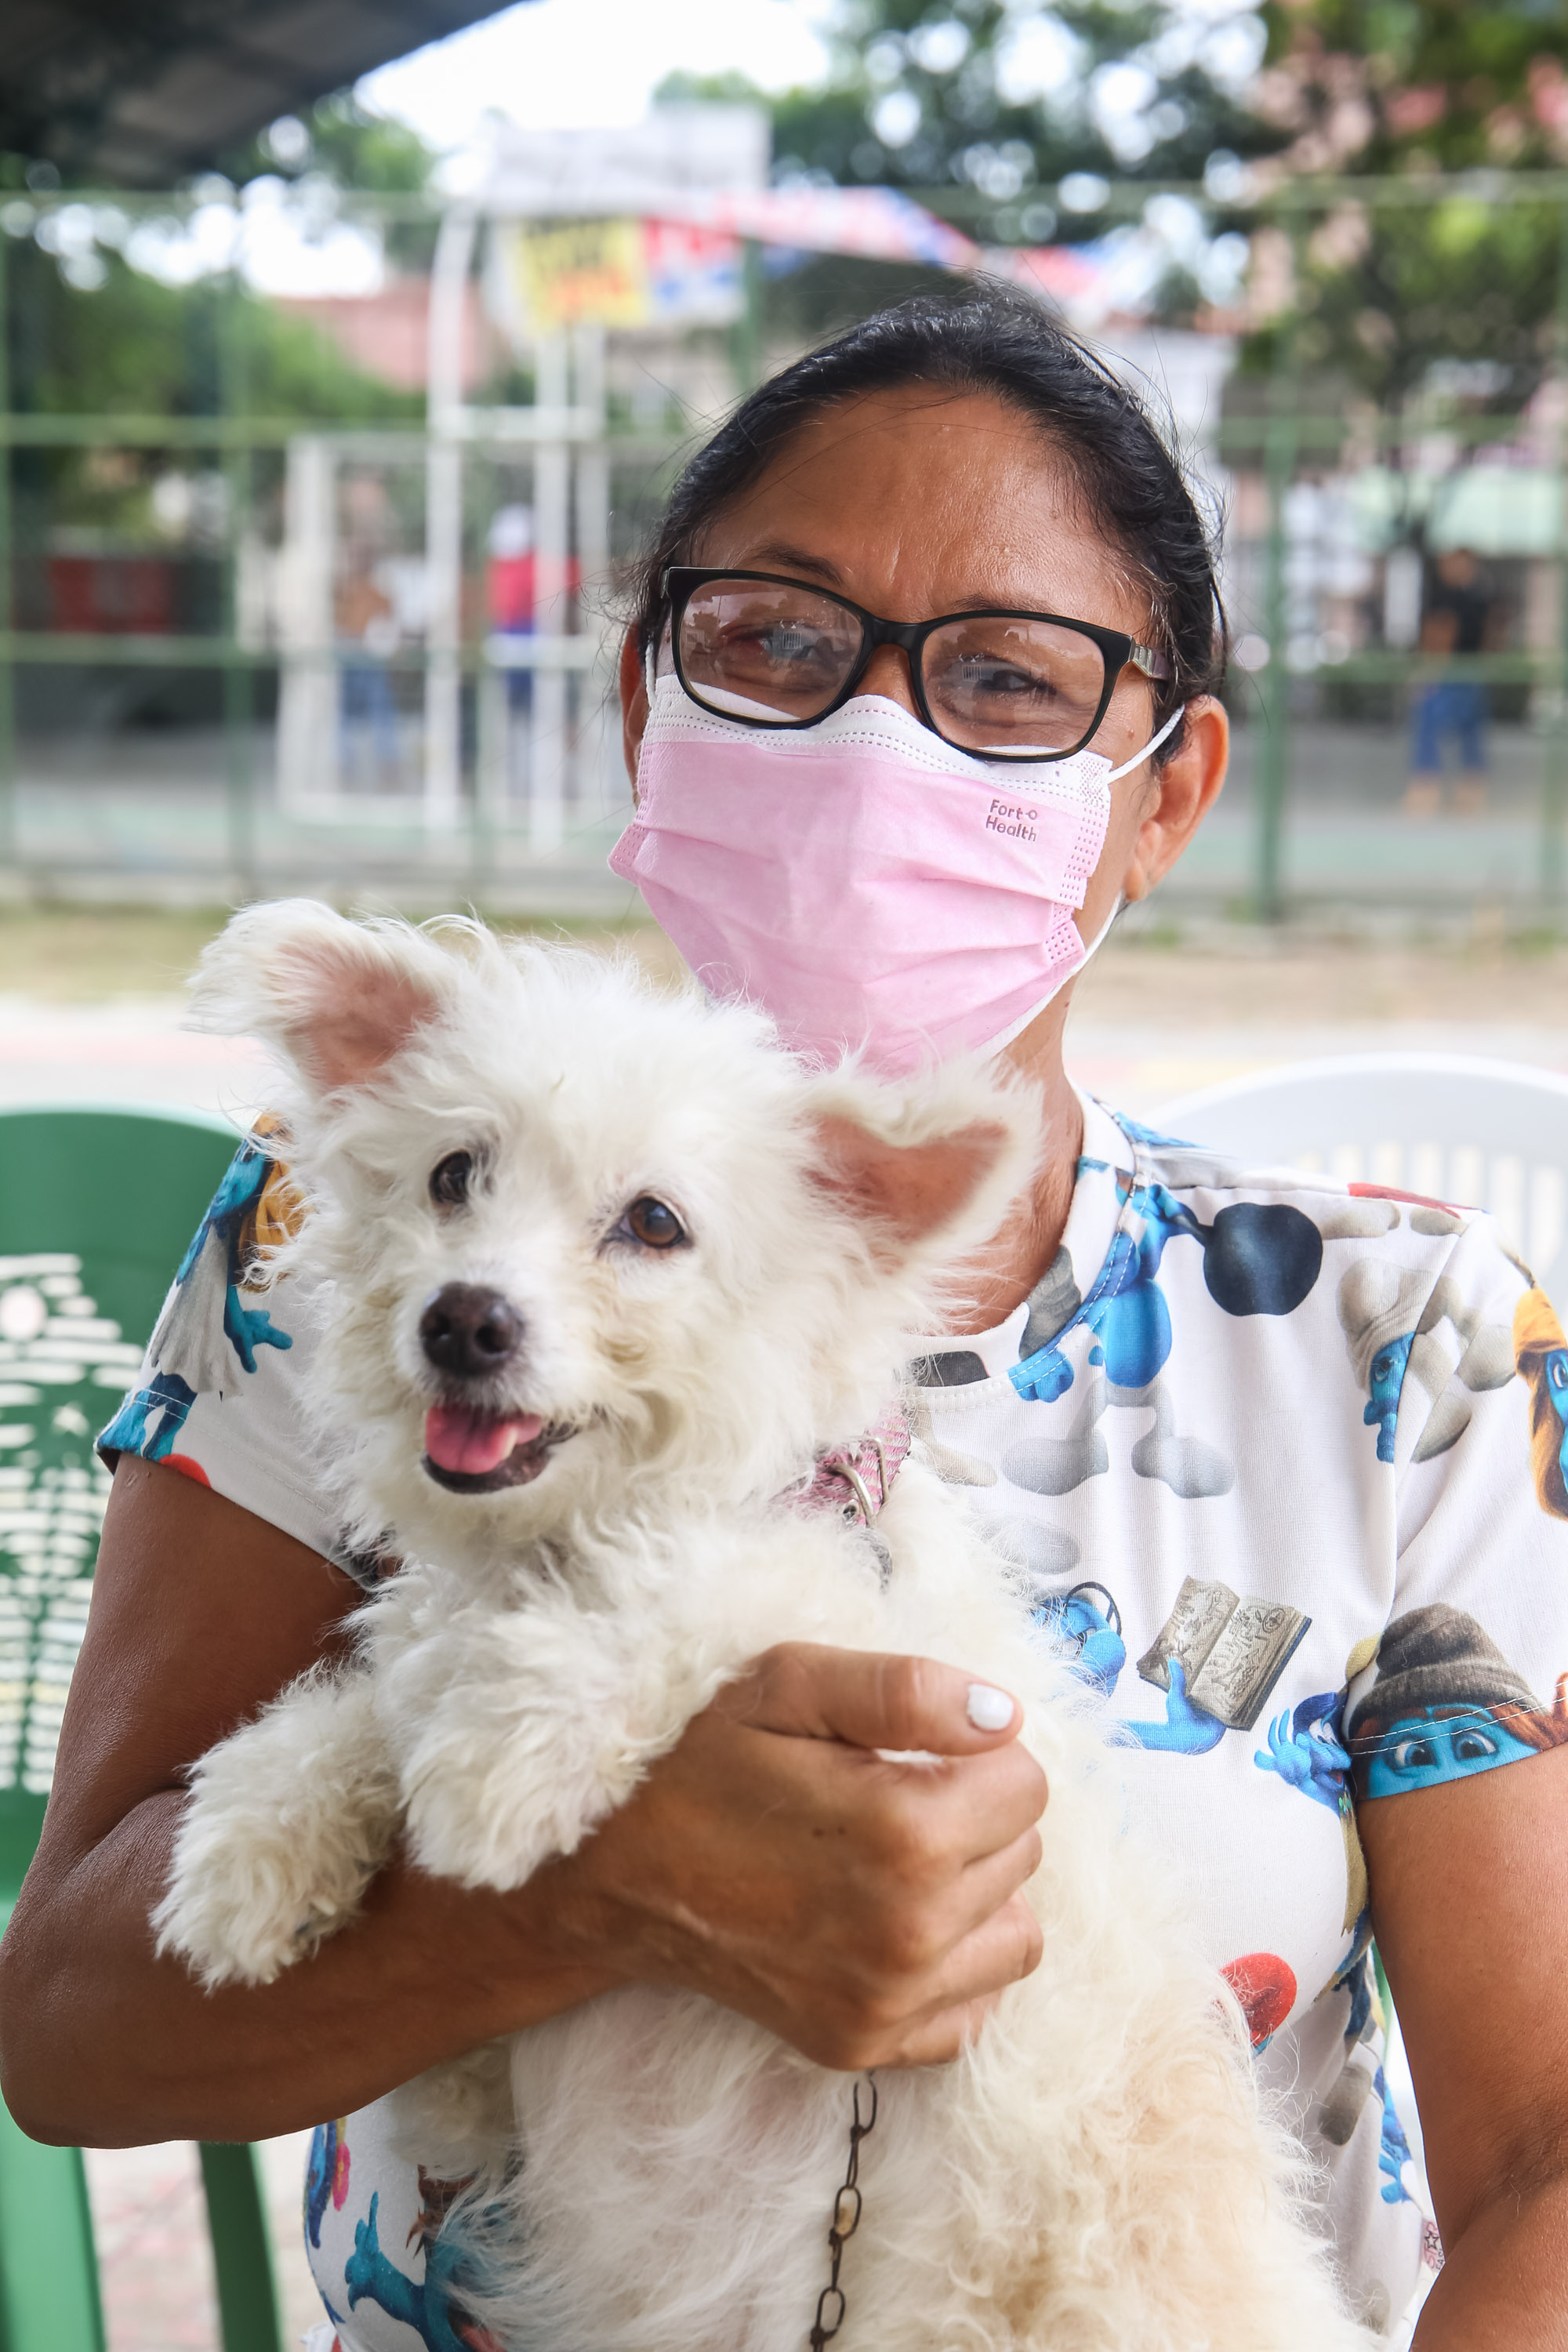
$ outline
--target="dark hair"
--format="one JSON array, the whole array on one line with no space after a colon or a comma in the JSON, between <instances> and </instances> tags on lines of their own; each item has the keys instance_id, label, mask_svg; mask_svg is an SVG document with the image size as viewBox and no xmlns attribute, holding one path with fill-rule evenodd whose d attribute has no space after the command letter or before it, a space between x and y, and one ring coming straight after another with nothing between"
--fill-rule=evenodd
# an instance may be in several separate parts
<instances>
[{"instance_id":1,"label":"dark hair","mask_svg":"<svg viewBox=\"0 0 1568 2352\"><path fill-rule=\"evenodd\" d=\"M667 615L661 579L668 566L690 562L699 534L754 482L794 433L836 402L916 383L991 394L1030 415L1067 458L1091 519L1126 558L1149 601L1154 644L1172 657L1175 677L1155 689L1157 719L1197 695L1218 693L1225 680L1227 628L1215 577L1215 536L1139 396L1037 302L996 282L983 280L954 301L920 297L873 316L795 362L754 391L684 467L633 580L633 621L640 652L656 640ZM1168 757L1181 739L1180 728L1156 758Z\"/></svg>"}]
</instances>

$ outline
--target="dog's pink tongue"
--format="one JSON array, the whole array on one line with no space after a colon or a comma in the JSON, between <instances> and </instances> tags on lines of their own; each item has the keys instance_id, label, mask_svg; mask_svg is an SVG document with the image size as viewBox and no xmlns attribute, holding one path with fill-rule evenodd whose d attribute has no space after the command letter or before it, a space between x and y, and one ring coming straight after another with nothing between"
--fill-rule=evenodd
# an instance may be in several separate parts
<instances>
[{"instance_id":1,"label":"dog's pink tongue","mask_svg":"<svg viewBox=\"0 0 1568 2352\"><path fill-rule=\"evenodd\" d=\"M533 1414L500 1417L460 1407L435 1407L427 1413L425 1428L426 1452L438 1468L463 1475L482 1475L498 1467L518 1444L527 1444L539 1436L543 1425L541 1416Z\"/></svg>"}]
</instances>

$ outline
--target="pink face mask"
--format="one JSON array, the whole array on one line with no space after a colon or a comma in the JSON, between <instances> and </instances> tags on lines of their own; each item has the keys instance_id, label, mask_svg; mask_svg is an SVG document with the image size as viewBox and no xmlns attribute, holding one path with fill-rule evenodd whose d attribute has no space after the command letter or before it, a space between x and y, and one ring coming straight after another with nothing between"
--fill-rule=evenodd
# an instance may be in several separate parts
<instances>
[{"instance_id":1,"label":"pink face mask","mask_svg":"<svg viewBox=\"0 0 1568 2352\"><path fill-rule=\"evenodd\" d=\"M1072 919L1104 845L1111 781L1139 764L1175 726L1179 711L1139 755L1118 769L1092 751L1051 762L984 762L950 747L894 702L859 696L816 726L797 731L753 730L703 711L668 675L658 681L638 761L638 812L610 856L611 869L637 887L655 918L710 994L750 999L774 1018L786 1045L824 1061L858 1048L873 1066L892 1076L966 1052L994 1053L1018 1034L1085 962L1089 951Z\"/></svg>"}]
</instances>

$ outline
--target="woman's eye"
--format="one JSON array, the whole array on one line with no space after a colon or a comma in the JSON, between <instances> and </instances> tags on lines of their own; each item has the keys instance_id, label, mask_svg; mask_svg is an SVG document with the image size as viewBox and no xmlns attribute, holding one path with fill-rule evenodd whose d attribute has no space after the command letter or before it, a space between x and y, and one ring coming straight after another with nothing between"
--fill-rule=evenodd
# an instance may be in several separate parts
<instances>
[{"instance_id":1,"label":"woman's eye","mask_svg":"<svg viewBox=\"0 0 1568 2352\"><path fill-rule=\"evenodd\" d=\"M1048 699L1056 696L1058 690L1048 677L1032 674L1010 666L993 664L966 666L962 675L963 687L971 696L1014 699L1028 697Z\"/></svg>"},{"instance_id":2,"label":"woman's eye","mask_svg":"<svg viewBox=\"0 0 1568 2352\"><path fill-rule=\"evenodd\" d=\"M432 1201L441 1206L458 1206L468 1200L474 1170L474 1156L468 1151L458 1151L447 1155L434 1169L429 1179L428 1190Z\"/></svg>"},{"instance_id":3,"label":"woman's eye","mask_svg":"<svg viewBox=\"0 0 1568 2352\"><path fill-rule=\"evenodd\" d=\"M653 1196L641 1196L630 1204L625 1213L622 1223L631 1237L647 1248L665 1251L685 1241L688 1236L678 1217L667 1205Z\"/></svg>"}]
</instances>

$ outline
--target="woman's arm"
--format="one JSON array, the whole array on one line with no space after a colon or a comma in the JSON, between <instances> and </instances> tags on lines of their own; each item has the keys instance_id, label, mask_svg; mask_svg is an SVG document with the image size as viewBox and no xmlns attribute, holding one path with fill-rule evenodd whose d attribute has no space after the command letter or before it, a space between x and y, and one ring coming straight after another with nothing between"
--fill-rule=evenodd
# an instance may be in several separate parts
<instances>
[{"instance_id":1,"label":"woman's arm","mask_svg":"<svg viewBox=\"0 0 1568 2352\"><path fill-rule=\"evenodd\" d=\"M1363 1804L1357 1812L1370 1874L1375 1933L1389 1977L1419 2104L1428 2177L1447 2259L1415 2335L1415 2352L1552 2352L1568 2341L1568 1748L1466 1779Z\"/></svg>"},{"instance_id":2,"label":"woman's arm","mask_svg":"<svg viewBox=\"0 0 1568 2352\"><path fill-rule=\"evenodd\" d=\"M823 2063L842 2067L921 2062L952 2054L979 2011L1038 1958L1038 1933L1019 1890L1037 1864L1045 1780L1012 1733L979 1733L966 1720L967 1678L928 1663L786 1645L725 1693L595 1838L509 1896L467 1892L395 1862L372 1885L361 1918L268 1987L204 1994L175 1959L154 1959L147 1916L163 1888L185 1766L331 1648L358 1591L341 1571L266 1523L176 1473L128 1458L115 1475L86 1640L71 1688L44 1835L0 1952L0 2067L6 2101L25 2128L43 2139L114 2146L171 2137L258 2138L353 2110L437 2062L634 1979L690 1986L759 2021ZM875 1748L940 1753L937 1768L884 1763Z\"/></svg>"}]
</instances>

